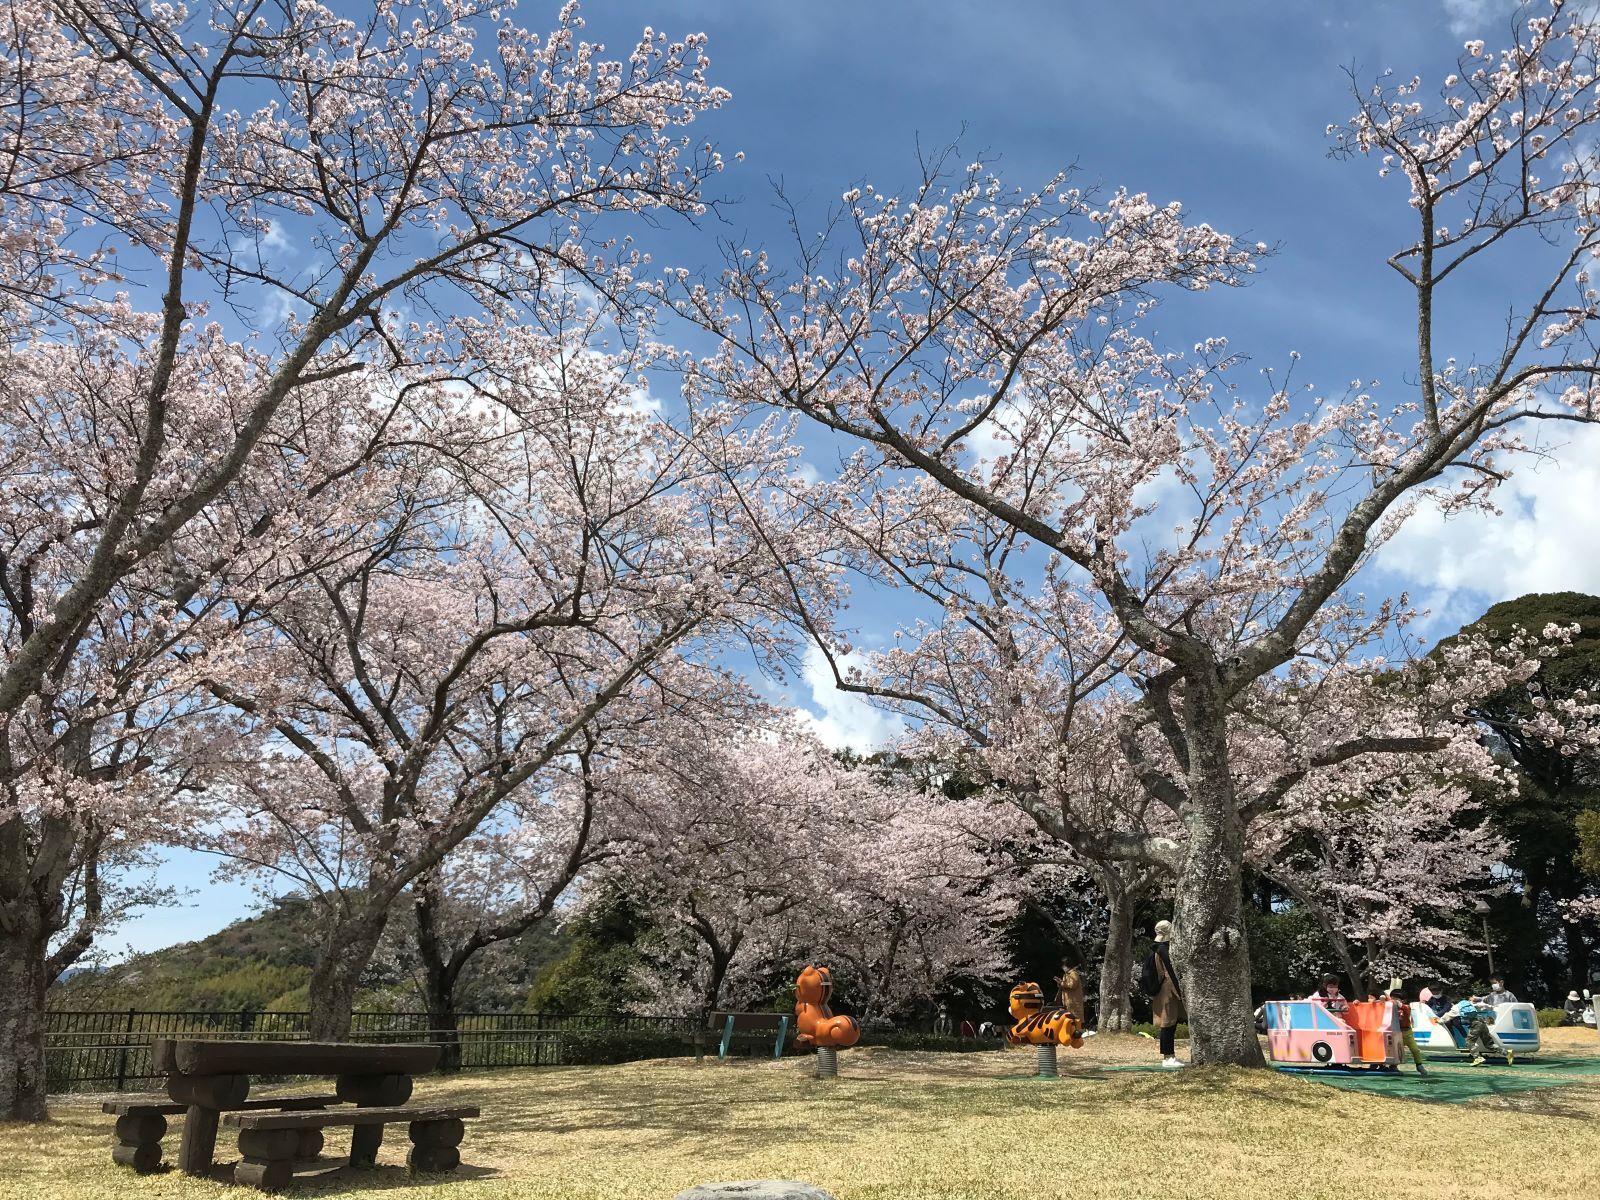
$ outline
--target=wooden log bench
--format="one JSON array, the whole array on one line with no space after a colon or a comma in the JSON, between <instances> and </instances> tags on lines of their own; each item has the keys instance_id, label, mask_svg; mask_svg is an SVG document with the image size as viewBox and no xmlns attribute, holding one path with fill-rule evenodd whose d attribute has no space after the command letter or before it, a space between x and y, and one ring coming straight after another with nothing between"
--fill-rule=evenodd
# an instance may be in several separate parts
<instances>
[{"instance_id":1,"label":"wooden log bench","mask_svg":"<svg viewBox=\"0 0 1600 1200\"><path fill-rule=\"evenodd\" d=\"M162 1141L167 1131L167 1116L185 1114L189 1105L156 1097L131 1097L124 1100L102 1103L102 1112L118 1117L114 1130L113 1161L131 1168L141 1175L159 1171L163 1165ZM261 1110L294 1111L321 1110L341 1103L339 1095L295 1096L241 1101L234 1110ZM314 1158L321 1152L322 1140L319 1132L314 1138L308 1137L302 1141L298 1158Z\"/></svg>"},{"instance_id":2,"label":"wooden log bench","mask_svg":"<svg viewBox=\"0 0 1600 1200\"><path fill-rule=\"evenodd\" d=\"M787 1015L775 1013L728 1013L716 1012L711 1015L709 1026L713 1035L720 1036L719 1059L725 1059L733 1048L746 1048L753 1054L756 1050L770 1048L774 1058L781 1058L789 1026L790 1019Z\"/></svg>"},{"instance_id":3,"label":"wooden log bench","mask_svg":"<svg viewBox=\"0 0 1600 1200\"><path fill-rule=\"evenodd\" d=\"M103 1106L118 1119L113 1159L143 1174L160 1169L167 1116L180 1112L186 1115L177 1166L189 1176L227 1180L243 1169L238 1181L270 1186L298 1161L317 1158L323 1150L323 1130L330 1125L353 1126L351 1160L358 1165L373 1162L387 1120L412 1120L420 1110L400 1110L412 1095L413 1077L436 1067L440 1052L438 1045L237 1041L161 1038L152 1044L153 1069L166 1076L167 1101L132 1098ZM217 1135L224 1114L293 1117L302 1118L289 1126L255 1129L240 1141L245 1161L236 1167L214 1161ZM249 1100L251 1076L335 1075L334 1094ZM419 1170L436 1170L460 1161L448 1136L454 1127L423 1131L420 1145L451 1150L452 1154L421 1153ZM354 1116L357 1110L378 1115L356 1120L333 1120L339 1114Z\"/></svg>"},{"instance_id":4,"label":"wooden log bench","mask_svg":"<svg viewBox=\"0 0 1600 1200\"><path fill-rule=\"evenodd\" d=\"M234 1181L273 1191L292 1180L303 1137L314 1133L320 1143L323 1129L335 1126L353 1126L350 1160L351 1167L373 1166L386 1124L407 1122L412 1146L406 1162L412 1172L452 1172L460 1163L459 1145L464 1137L464 1121L480 1116L477 1106L423 1107L396 1106L271 1113L228 1113L223 1119L224 1126L237 1129L241 1160L234 1169Z\"/></svg>"}]
</instances>

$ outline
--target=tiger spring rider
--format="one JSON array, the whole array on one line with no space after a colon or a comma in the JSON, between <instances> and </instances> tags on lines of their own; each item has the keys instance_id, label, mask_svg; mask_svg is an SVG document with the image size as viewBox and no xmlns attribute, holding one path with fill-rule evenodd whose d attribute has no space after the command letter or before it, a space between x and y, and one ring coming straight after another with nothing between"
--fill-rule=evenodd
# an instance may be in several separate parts
<instances>
[{"instance_id":1,"label":"tiger spring rider","mask_svg":"<svg viewBox=\"0 0 1600 1200\"><path fill-rule=\"evenodd\" d=\"M817 1078L837 1078L837 1050L855 1045L860 1035L860 1026L854 1017L833 1015L828 1005L832 987L831 973L828 968L809 965L801 972L797 982L796 1017L796 1045L817 1049Z\"/></svg>"},{"instance_id":2,"label":"tiger spring rider","mask_svg":"<svg viewBox=\"0 0 1600 1200\"><path fill-rule=\"evenodd\" d=\"M1082 1021L1066 1008L1045 1006L1043 991L1037 983L1027 982L1017 986L1010 993L1009 1008L1015 1022L1008 1032L1008 1041L1014 1045L1033 1045L1037 1047L1037 1075L1041 1078L1058 1078L1057 1046L1067 1045L1075 1049L1083 1045Z\"/></svg>"}]
</instances>

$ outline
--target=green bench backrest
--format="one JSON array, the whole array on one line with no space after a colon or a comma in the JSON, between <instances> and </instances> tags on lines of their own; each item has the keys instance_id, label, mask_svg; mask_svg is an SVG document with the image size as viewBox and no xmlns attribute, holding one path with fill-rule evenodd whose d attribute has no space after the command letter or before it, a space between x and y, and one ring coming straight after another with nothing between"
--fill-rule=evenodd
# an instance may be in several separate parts
<instances>
[{"instance_id":1,"label":"green bench backrest","mask_svg":"<svg viewBox=\"0 0 1600 1200\"><path fill-rule=\"evenodd\" d=\"M773 1057L781 1057L790 1019L787 1015L770 1013L713 1013L710 1020L710 1027L713 1032L721 1032L719 1058L725 1058L732 1043L736 1037L744 1041L773 1039Z\"/></svg>"}]
</instances>

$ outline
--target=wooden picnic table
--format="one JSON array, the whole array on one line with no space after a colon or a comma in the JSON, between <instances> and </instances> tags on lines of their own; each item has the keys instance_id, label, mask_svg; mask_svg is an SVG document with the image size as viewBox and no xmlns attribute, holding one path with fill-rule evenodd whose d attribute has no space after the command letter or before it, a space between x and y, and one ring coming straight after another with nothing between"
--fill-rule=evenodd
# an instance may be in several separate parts
<instances>
[{"instance_id":1,"label":"wooden picnic table","mask_svg":"<svg viewBox=\"0 0 1600 1200\"><path fill-rule=\"evenodd\" d=\"M320 1153L324 1126L352 1126L350 1165L372 1165L382 1141L384 1124L411 1118L414 1133L430 1121L453 1120L458 1131L461 1117L478 1115L475 1109L450 1110L454 1117L439 1117L444 1110L404 1110L413 1088L413 1077L436 1068L442 1048L429 1044L367 1044L160 1038L152 1046L153 1070L166 1076L170 1103L115 1102L103 1106L118 1115L116 1160L144 1171L158 1169L166 1114L182 1110L186 1120L177 1164L185 1174L208 1178L221 1174L214 1160L217 1134L224 1113L251 1113L257 1115L231 1118L228 1124L259 1131L240 1141L271 1148L265 1158L248 1152L232 1177L261 1186L275 1186L287 1179L290 1158L314 1158ZM334 1094L250 1101L251 1077L261 1075L335 1076ZM426 1128L422 1137L438 1142L439 1128ZM268 1121L273 1110L294 1116ZM347 1104L353 1107L330 1114L328 1108ZM423 1159L440 1162L438 1151Z\"/></svg>"}]
</instances>

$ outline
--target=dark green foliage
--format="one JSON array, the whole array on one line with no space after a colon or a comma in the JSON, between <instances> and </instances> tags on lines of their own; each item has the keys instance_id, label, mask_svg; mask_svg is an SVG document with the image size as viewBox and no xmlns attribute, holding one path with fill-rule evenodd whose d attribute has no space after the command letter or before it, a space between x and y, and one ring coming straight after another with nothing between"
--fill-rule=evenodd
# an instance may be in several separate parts
<instances>
[{"instance_id":1,"label":"dark green foliage","mask_svg":"<svg viewBox=\"0 0 1600 1200\"><path fill-rule=\"evenodd\" d=\"M60 1009L128 1008L215 1012L300 1010L317 945L316 919L311 903L301 898L288 898L207 938L148 953L102 971L77 973L50 990L50 1006Z\"/></svg>"},{"instance_id":2,"label":"dark green foliage","mask_svg":"<svg viewBox=\"0 0 1600 1200\"><path fill-rule=\"evenodd\" d=\"M1576 865L1587 874L1600 877L1600 810L1591 809L1578 813L1575 822L1575 827L1578 843Z\"/></svg>"},{"instance_id":3,"label":"dark green foliage","mask_svg":"<svg viewBox=\"0 0 1600 1200\"><path fill-rule=\"evenodd\" d=\"M146 986L137 988L137 1004L130 998L130 1006L180 1010L196 1010L212 1012L261 1011L271 1008L287 1010L291 1007L282 1000L304 993L310 971L302 966L278 964L260 959L248 959L231 967L226 961L219 961L214 972L187 978L156 979Z\"/></svg>"},{"instance_id":4,"label":"dark green foliage","mask_svg":"<svg viewBox=\"0 0 1600 1200\"><path fill-rule=\"evenodd\" d=\"M637 945L654 931L640 909L618 893L598 899L564 927L547 963L537 974L523 1004L525 1012L580 1013L604 1010L621 1011L633 1003L649 1000L636 976L644 960Z\"/></svg>"},{"instance_id":5,"label":"dark green foliage","mask_svg":"<svg viewBox=\"0 0 1600 1200\"><path fill-rule=\"evenodd\" d=\"M1517 627L1536 634L1549 624L1579 625L1582 629L1569 648L1542 663L1534 681L1547 696L1557 701L1581 691L1600 696L1600 597L1570 592L1533 594L1492 606L1470 629L1480 629L1496 641L1508 639ZM1516 686L1486 698L1474 710L1488 724L1520 768L1550 794L1572 787L1600 787L1600 760L1594 755L1570 755L1522 735L1515 722L1533 715L1536 705L1528 687Z\"/></svg>"},{"instance_id":6,"label":"dark green foliage","mask_svg":"<svg viewBox=\"0 0 1600 1200\"><path fill-rule=\"evenodd\" d=\"M864 1031L859 1044L863 1046L875 1046L897 1050L959 1053L998 1050L1007 1048L1003 1039L962 1037L912 1031Z\"/></svg>"},{"instance_id":7,"label":"dark green foliage","mask_svg":"<svg viewBox=\"0 0 1600 1200\"><path fill-rule=\"evenodd\" d=\"M1553 1028L1563 1026L1566 1020L1566 1014L1564 1008L1542 1008L1537 1010L1537 1021L1540 1028Z\"/></svg>"},{"instance_id":8,"label":"dark green foliage","mask_svg":"<svg viewBox=\"0 0 1600 1200\"><path fill-rule=\"evenodd\" d=\"M1517 723L1534 715L1536 693L1555 704L1582 691L1600 697L1600 597L1565 592L1528 595L1492 606L1473 626L1502 641L1518 627L1536 634L1549 624L1582 626L1571 646L1542 664L1531 687L1519 685L1484 699L1474 710L1495 748L1516 767L1519 779L1517 792L1490 789L1483 797L1490 818L1511 844L1507 862L1520 886L1510 901L1496 903L1490 924L1499 953L1496 962L1514 988L1557 995L1583 983L1592 954L1595 931L1563 922L1558 902L1577 898L1600 885L1600 754L1569 754L1523 735Z\"/></svg>"},{"instance_id":9,"label":"dark green foliage","mask_svg":"<svg viewBox=\"0 0 1600 1200\"><path fill-rule=\"evenodd\" d=\"M562 1060L564 1065L606 1065L647 1059L685 1056L693 1051L689 1035L647 1030L626 1031L589 1031L566 1034L562 1040ZM715 1043L707 1039L707 1053L715 1054Z\"/></svg>"},{"instance_id":10,"label":"dark green foliage","mask_svg":"<svg viewBox=\"0 0 1600 1200\"><path fill-rule=\"evenodd\" d=\"M1252 904L1246 908L1247 930L1250 946L1255 1000L1283 999L1307 994L1325 971L1336 968L1337 956L1312 912L1304 908L1288 905L1268 911Z\"/></svg>"}]
</instances>

